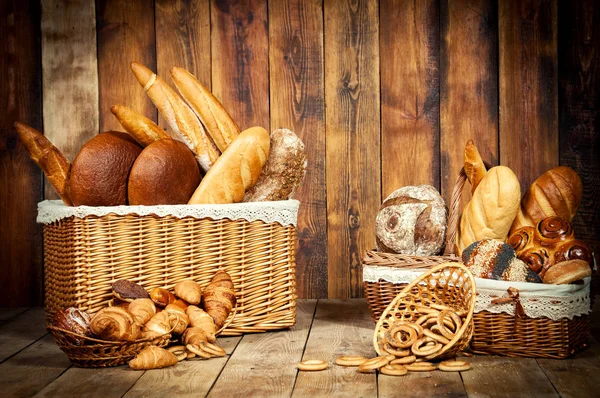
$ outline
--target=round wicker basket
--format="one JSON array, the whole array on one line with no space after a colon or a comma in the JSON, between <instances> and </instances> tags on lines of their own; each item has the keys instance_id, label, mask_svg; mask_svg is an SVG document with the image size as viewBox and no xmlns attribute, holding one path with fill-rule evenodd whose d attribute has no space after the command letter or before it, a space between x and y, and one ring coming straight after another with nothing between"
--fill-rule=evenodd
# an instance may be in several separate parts
<instances>
[{"instance_id":1,"label":"round wicker basket","mask_svg":"<svg viewBox=\"0 0 600 398\"><path fill-rule=\"evenodd\" d=\"M473 333L473 313L475 304L476 292L475 281L470 271L460 263L445 263L434 267L406 286L394 299L383 312L377 323L373 339L374 348L379 355L386 355L381 346L386 333L396 322L414 322L424 314L423 307L429 307L433 304L443 305L466 314L463 324L451 340L443 346L441 350L424 358L428 360L453 356L467 347Z\"/></svg>"}]
</instances>

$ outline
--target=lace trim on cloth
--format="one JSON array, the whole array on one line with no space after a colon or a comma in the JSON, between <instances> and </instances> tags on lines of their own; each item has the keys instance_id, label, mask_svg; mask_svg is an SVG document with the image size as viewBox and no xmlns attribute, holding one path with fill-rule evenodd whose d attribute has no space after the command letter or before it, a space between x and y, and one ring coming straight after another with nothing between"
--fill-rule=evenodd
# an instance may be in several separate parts
<instances>
[{"instance_id":1,"label":"lace trim on cloth","mask_svg":"<svg viewBox=\"0 0 600 398\"><path fill-rule=\"evenodd\" d=\"M509 282L475 278L477 290L477 297L474 312L488 311L492 313L506 313L514 316L515 310L515 303L511 301L503 304L492 304L492 300L499 298L505 298L509 297L507 290L511 287L519 290L519 299L527 316L531 318L537 318L546 317L555 321L565 318L571 318L591 313L590 286L591 278L584 278L583 284L575 285L556 285L515 282ZM364 265L363 270L363 282L377 282L381 280L396 284L412 282L426 270L405 270L396 268Z\"/></svg>"},{"instance_id":2,"label":"lace trim on cloth","mask_svg":"<svg viewBox=\"0 0 600 398\"><path fill-rule=\"evenodd\" d=\"M284 226L290 225L297 226L297 216L300 202L296 200L274 201L211 205L168 205L146 206L111 206L101 207L79 206L66 206L61 200L46 200L38 203L37 223L48 224L70 217L84 218L88 216L104 216L109 214L124 215L133 214L141 216L154 215L159 217L172 216L178 218L191 217L200 219L205 218L216 220L224 219L237 220L243 219L250 222L258 220L268 223L278 223Z\"/></svg>"}]
</instances>

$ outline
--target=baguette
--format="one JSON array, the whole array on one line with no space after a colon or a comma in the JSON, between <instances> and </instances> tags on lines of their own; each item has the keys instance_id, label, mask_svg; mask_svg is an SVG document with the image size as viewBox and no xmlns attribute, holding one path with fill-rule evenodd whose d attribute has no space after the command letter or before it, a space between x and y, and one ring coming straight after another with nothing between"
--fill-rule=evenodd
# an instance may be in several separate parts
<instances>
[{"instance_id":1,"label":"baguette","mask_svg":"<svg viewBox=\"0 0 600 398\"><path fill-rule=\"evenodd\" d=\"M160 139L171 138L166 131L165 131L157 125L151 120L125 106L119 105L113 105L110 110L125 130L128 133L141 145L145 147Z\"/></svg>"},{"instance_id":2,"label":"baguette","mask_svg":"<svg viewBox=\"0 0 600 398\"><path fill-rule=\"evenodd\" d=\"M176 86L180 93L197 115L222 153L240 133L240 129L214 95L196 79L193 75L183 68L173 67L171 71L172 78Z\"/></svg>"},{"instance_id":3,"label":"baguette","mask_svg":"<svg viewBox=\"0 0 600 398\"><path fill-rule=\"evenodd\" d=\"M50 183L65 204L69 206L73 206L68 190L68 181L70 172L71 164L66 158L45 136L35 129L17 121L14 125L19 136L22 142L28 151L32 160L41 168Z\"/></svg>"},{"instance_id":4,"label":"baguette","mask_svg":"<svg viewBox=\"0 0 600 398\"><path fill-rule=\"evenodd\" d=\"M521 195L519 182L512 170L504 166L498 166L490 169L483 178L473 194L472 198L466 205L461 218L456 245L458 254L461 255L463 250L472 243L485 239L497 239L502 241L506 239L511 225L518 210Z\"/></svg>"},{"instance_id":5,"label":"baguette","mask_svg":"<svg viewBox=\"0 0 600 398\"><path fill-rule=\"evenodd\" d=\"M464 169L468 179L471 184L471 193L473 193L479 184L486 173L486 168L480 155L478 150L473 141L474 140L469 140L466 145L464 155Z\"/></svg>"},{"instance_id":6,"label":"baguette","mask_svg":"<svg viewBox=\"0 0 600 398\"><path fill-rule=\"evenodd\" d=\"M160 78L150 70L139 63L133 62L131 68L137 79L159 111L171 128L173 133L173 138L184 142L194 154L201 168L206 172L214 163L220 154L218 149L192 110L179 95Z\"/></svg>"},{"instance_id":7,"label":"baguette","mask_svg":"<svg viewBox=\"0 0 600 398\"><path fill-rule=\"evenodd\" d=\"M255 184L269 155L270 149L270 140L269 133L261 127L254 127L243 131L221 156L207 173L190 199L189 204L214 204L237 203L242 201L246 190Z\"/></svg>"},{"instance_id":8,"label":"baguette","mask_svg":"<svg viewBox=\"0 0 600 398\"><path fill-rule=\"evenodd\" d=\"M578 174L572 168L565 166L559 166L547 171L535 180L523 196L519 210L511 227L511 234L522 227L529 226L536 227L539 222L546 218L557 216L569 222L571 222L576 213L582 198L582 183Z\"/></svg>"}]
</instances>

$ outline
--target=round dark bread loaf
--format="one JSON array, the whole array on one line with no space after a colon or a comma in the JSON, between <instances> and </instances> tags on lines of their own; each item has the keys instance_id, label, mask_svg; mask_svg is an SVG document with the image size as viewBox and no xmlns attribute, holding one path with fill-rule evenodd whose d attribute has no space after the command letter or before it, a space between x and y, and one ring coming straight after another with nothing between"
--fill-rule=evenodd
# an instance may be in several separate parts
<instances>
[{"instance_id":1,"label":"round dark bread loaf","mask_svg":"<svg viewBox=\"0 0 600 398\"><path fill-rule=\"evenodd\" d=\"M74 160L71 169L69 181L70 198L75 206L83 205L94 206L114 206L127 204L127 182L129 173L135 160L142 150L133 138L127 134L119 132L110 131L99 134L87 142L81 149Z\"/></svg>"},{"instance_id":2,"label":"round dark bread loaf","mask_svg":"<svg viewBox=\"0 0 600 398\"><path fill-rule=\"evenodd\" d=\"M472 272L475 277L516 282L529 282L540 283L542 281L538 274L531 269L527 264L517 258L514 250L510 245L498 240L492 239L484 239L470 245L463 250L462 257L463 262L468 269Z\"/></svg>"},{"instance_id":3,"label":"round dark bread loaf","mask_svg":"<svg viewBox=\"0 0 600 398\"><path fill-rule=\"evenodd\" d=\"M201 177L200 170L193 154L187 146L179 141L169 138L155 141L146 147L137 158L131 169L128 181L128 197L130 205L153 205L176 204L186 204L200 183Z\"/></svg>"},{"instance_id":4,"label":"round dark bread loaf","mask_svg":"<svg viewBox=\"0 0 600 398\"><path fill-rule=\"evenodd\" d=\"M398 189L388 196L380 207L376 220L376 242L378 250L384 252L423 256L436 255L443 250L445 238L447 221L447 210L443 200L435 188L429 185L422 185L418 186L409 186Z\"/></svg>"}]
</instances>

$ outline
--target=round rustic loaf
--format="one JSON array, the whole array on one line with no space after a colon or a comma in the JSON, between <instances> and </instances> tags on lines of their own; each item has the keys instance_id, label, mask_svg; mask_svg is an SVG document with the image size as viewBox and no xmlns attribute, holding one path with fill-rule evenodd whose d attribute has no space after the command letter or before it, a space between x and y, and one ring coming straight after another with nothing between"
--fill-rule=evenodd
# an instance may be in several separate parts
<instances>
[{"instance_id":1,"label":"round rustic loaf","mask_svg":"<svg viewBox=\"0 0 600 398\"><path fill-rule=\"evenodd\" d=\"M147 205L186 204L200 183L201 177L198 165L193 154L186 145L179 141L172 139L160 139L147 146L137 158L131 170L128 182L128 197L130 205Z\"/></svg>"},{"instance_id":2,"label":"round rustic loaf","mask_svg":"<svg viewBox=\"0 0 600 398\"><path fill-rule=\"evenodd\" d=\"M409 255L427 256L439 254L443 250L445 240L447 220L447 210L443 200L435 188L429 185L403 187L395 191L386 198L379 210L376 220L376 243L379 251Z\"/></svg>"},{"instance_id":3,"label":"round rustic loaf","mask_svg":"<svg viewBox=\"0 0 600 398\"><path fill-rule=\"evenodd\" d=\"M83 205L94 206L114 206L127 204L127 182L130 170L135 160L142 150L135 140L125 133L110 131L99 134L87 142L81 149L75 158L72 165L69 180L70 198L75 206Z\"/></svg>"}]
</instances>

